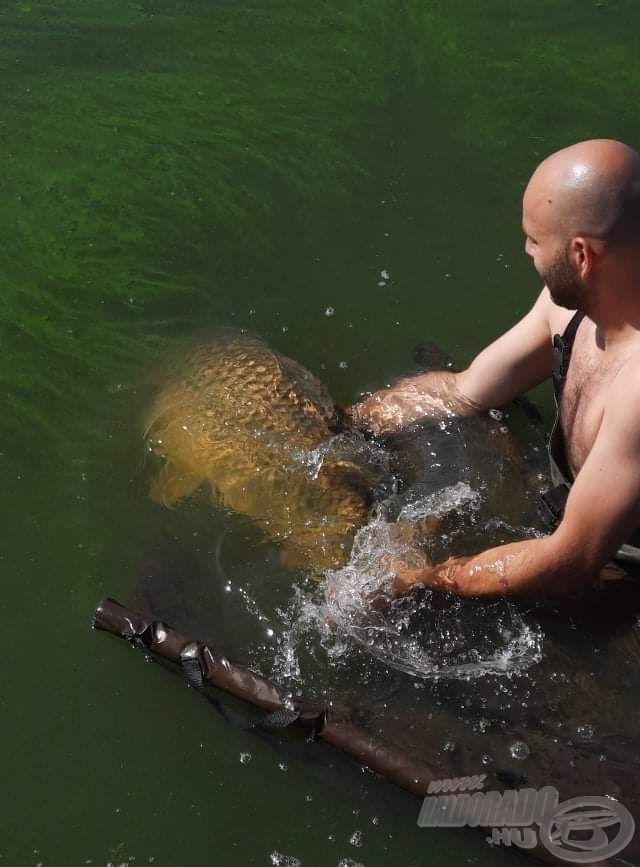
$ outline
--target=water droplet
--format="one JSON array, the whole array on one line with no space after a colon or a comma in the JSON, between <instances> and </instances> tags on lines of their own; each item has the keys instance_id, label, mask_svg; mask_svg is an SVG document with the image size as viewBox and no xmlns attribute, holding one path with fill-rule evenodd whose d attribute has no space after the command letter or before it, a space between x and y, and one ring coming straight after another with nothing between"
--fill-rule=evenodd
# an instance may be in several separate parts
<instances>
[{"instance_id":1,"label":"water droplet","mask_svg":"<svg viewBox=\"0 0 640 867\"><path fill-rule=\"evenodd\" d=\"M358 848L362 847L363 843L363 836L361 830L355 830L352 834L348 842L353 846Z\"/></svg>"},{"instance_id":2,"label":"water droplet","mask_svg":"<svg viewBox=\"0 0 640 867\"><path fill-rule=\"evenodd\" d=\"M252 754L248 752L241 752L240 755L240 763L244 765L248 764L251 760L252 758Z\"/></svg>"},{"instance_id":3,"label":"water droplet","mask_svg":"<svg viewBox=\"0 0 640 867\"><path fill-rule=\"evenodd\" d=\"M328 306L325 310L324 316L328 317L333 317L335 314L335 310L332 306Z\"/></svg>"},{"instance_id":4,"label":"water droplet","mask_svg":"<svg viewBox=\"0 0 640 867\"><path fill-rule=\"evenodd\" d=\"M271 864L275 867L302 867L302 862L294 856L285 855L276 851L275 851L270 854Z\"/></svg>"},{"instance_id":5,"label":"water droplet","mask_svg":"<svg viewBox=\"0 0 640 867\"><path fill-rule=\"evenodd\" d=\"M347 369L348 367L348 362L344 361L340 361L338 365L340 369Z\"/></svg>"},{"instance_id":6,"label":"water droplet","mask_svg":"<svg viewBox=\"0 0 640 867\"><path fill-rule=\"evenodd\" d=\"M481 763L486 766L487 765L491 764L493 762L493 758L491 755L487 754L483 754L481 757Z\"/></svg>"},{"instance_id":7,"label":"water droplet","mask_svg":"<svg viewBox=\"0 0 640 867\"><path fill-rule=\"evenodd\" d=\"M510 747L510 753L513 758L519 760L523 760L529 757L531 751L528 745L523 741L515 741Z\"/></svg>"},{"instance_id":8,"label":"water droplet","mask_svg":"<svg viewBox=\"0 0 640 867\"><path fill-rule=\"evenodd\" d=\"M577 727L576 731L579 737L584 740L589 740L593 739L595 733L595 729L593 725L589 724L585 724Z\"/></svg>"}]
</instances>

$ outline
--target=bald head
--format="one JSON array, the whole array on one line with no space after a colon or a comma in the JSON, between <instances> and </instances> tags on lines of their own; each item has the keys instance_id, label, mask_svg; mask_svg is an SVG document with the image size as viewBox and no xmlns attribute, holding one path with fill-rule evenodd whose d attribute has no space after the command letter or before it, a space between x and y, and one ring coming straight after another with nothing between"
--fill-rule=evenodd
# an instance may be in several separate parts
<instances>
[{"instance_id":1,"label":"bald head","mask_svg":"<svg viewBox=\"0 0 640 867\"><path fill-rule=\"evenodd\" d=\"M582 235L603 239L613 246L640 243L640 155L625 144L613 140L599 139L579 143L552 154L539 165L531 178L525 193L524 207L538 224L543 224L551 232L568 242L571 238Z\"/></svg>"}]
</instances>

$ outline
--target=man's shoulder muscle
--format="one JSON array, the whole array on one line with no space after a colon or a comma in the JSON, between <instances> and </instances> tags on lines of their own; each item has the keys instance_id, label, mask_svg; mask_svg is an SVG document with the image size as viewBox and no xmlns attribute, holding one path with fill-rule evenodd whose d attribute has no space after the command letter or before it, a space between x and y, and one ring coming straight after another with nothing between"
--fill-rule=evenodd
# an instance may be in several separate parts
<instances>
[{"instance_id":1,"label":"man's shoulder muscle","mask_svg":"<svg viewBox=\"0 0 640 867\"><path fill-rule=\"evenodd\" d=\"M634 448L640 448L640 347L625 362L619 370L610 386L607 390L604 405L602 432Z\"/></svg>"},{"instance_id":2,"label":"man's shoulder muscle","mask_svg":"<svg viewBox=\"0 0 640 867\"><path fill-rule=\"evenodd\" d=\"M569 496L562 522L551 538L558 558L568 556L576 569L594 577L620 546L640 524L640 415L637 410L640 393L640 364L631 377L618 378L608 390L601 427L586 460L577 475Z\"/></svg>"}]
</instances>

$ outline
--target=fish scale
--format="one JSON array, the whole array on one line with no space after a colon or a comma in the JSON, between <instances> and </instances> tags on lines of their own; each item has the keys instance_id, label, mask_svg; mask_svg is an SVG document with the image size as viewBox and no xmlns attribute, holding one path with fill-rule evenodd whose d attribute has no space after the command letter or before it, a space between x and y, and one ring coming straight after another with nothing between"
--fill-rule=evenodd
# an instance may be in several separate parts
<instances>
[{"instance_id":1,"label":"fish scale","mask_svg":"<svg viewBox=\"0 0 640 867\"><path fill-rule=\"evenodd\" d=\"M299 363L275 352L255 336L234 332L226 332L190 351L171 374L157 396L148 416L146 439L148 447L163 463L151 487L151 496L165 506L173 506L203 486L208 486L216 502L252 518L270 540L279 540L288 565L309 568L317 574L345 563L355 531L366 522L374 486L379 482L379 475L357 447L356 434L351 448L348 436L342 438L340 448L318 457L314 452L336 439L331 424L336 408L325 386Z\"/></svg>"}]
</instances>

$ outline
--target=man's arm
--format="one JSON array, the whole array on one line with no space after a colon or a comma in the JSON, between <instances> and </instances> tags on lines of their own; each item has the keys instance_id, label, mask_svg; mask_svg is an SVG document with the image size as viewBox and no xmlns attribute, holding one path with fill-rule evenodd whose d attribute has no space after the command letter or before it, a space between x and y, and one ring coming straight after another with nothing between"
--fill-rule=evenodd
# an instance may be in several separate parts
<instances>
[{"instance_id":1,"label":"man's arm","mask_svg":"<svg viewBox=\"0 0 640 867\"><path fill-rule=\"evenodd\" d=\"M512 328L479 354L467 369L459 373L437 371L402 379L392 387L378 391L351 409L351 416L355 424L380 433L398 429L422 418L452 415L470 415L492 407L499 407L548 378L551 373L551 350L549 317L552 303L546 287L528 314Z\"/></svg>"},{"instance_id":2,"label":"man's arm","mask_svg":"<svg viewBox=\"0 0 640 867\"><path fill-rule=\"evenodd\" d=\"M527 595L568 593L592 584L610 558L640 523L640 417L637 410L640 399L640 370L629 374L623 370L610 389L600 429L593 447L572 487L561 523L551 536L497 547L473 557L453 558L440 565L422 570L398 570L393 593L401 593L418 584L449 590L463 596L490 597L504 595Z\"/></svg>"}]
</instances>

